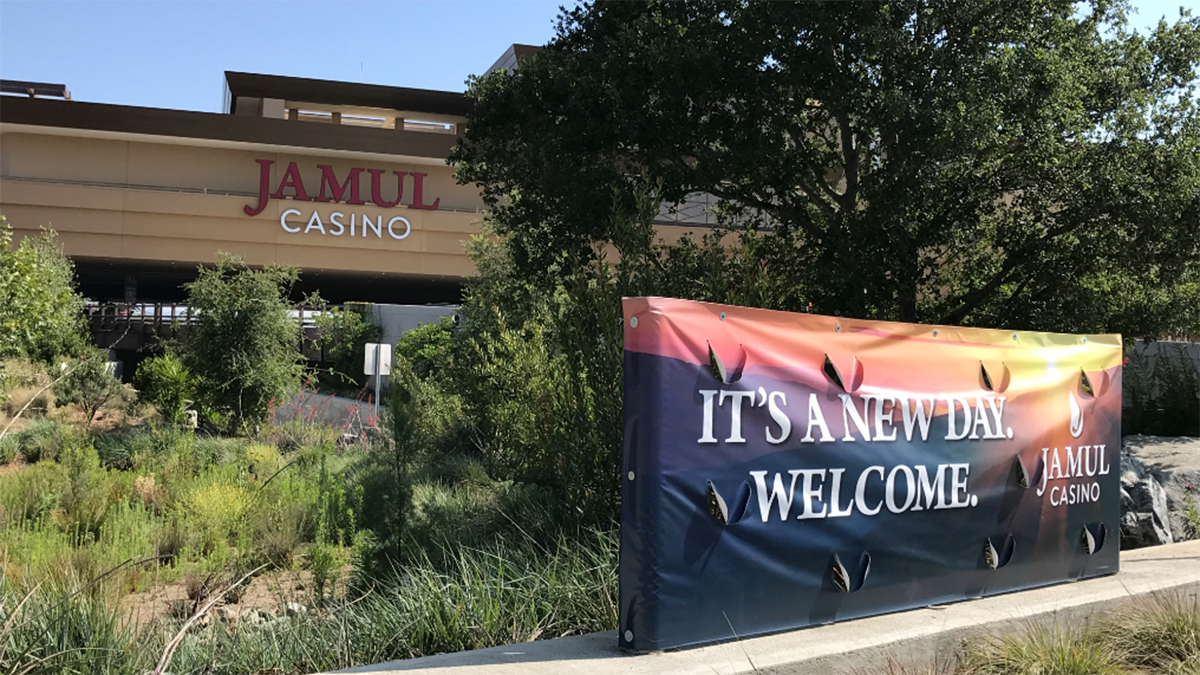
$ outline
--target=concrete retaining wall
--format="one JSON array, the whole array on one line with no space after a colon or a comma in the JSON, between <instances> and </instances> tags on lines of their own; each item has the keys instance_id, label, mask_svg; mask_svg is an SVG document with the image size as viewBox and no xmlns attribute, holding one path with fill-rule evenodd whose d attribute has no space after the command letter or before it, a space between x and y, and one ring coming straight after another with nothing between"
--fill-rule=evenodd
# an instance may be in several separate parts
<instances>
[{"instance_id":1,"label":"concrete retaining wall","mask_svg":"<svg viewBox=\"0 0 1200 675\"><path fill-rule=\"evenodd\" d=\"M618 651L615 631L400 661L340 671L346 673L422 673L442 675L568 675L717 674L752 673L801 675L884 672L890 658L909 666L925 664L940 654L943 659L953 656L965 636L1020 630L1035 622L1074 624L1159 593L1200 594L1200 540L1121 553L1121 573L1117 575L952 604L902 612L690 649L632 656Z\"/></svg>"}]
</instances>

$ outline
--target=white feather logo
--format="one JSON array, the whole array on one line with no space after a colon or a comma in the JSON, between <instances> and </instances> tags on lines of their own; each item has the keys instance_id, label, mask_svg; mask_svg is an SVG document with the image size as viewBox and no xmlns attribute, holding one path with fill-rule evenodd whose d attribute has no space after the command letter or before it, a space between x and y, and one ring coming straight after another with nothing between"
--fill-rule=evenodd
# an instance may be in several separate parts
<instances>
[{"instance_id":1,"label":"white feather logo","mask_svg":"<svg viewBox=\"0 0 1200 675\"><path fill-rule=\"evenodd\" d=\"M1083 416L1081 408L1073 393L1069 391L1069 400L1071 417L1070 430L1071 435L1077 438L1082 434L1083 428Z\"/></svg>"}]
</instances>

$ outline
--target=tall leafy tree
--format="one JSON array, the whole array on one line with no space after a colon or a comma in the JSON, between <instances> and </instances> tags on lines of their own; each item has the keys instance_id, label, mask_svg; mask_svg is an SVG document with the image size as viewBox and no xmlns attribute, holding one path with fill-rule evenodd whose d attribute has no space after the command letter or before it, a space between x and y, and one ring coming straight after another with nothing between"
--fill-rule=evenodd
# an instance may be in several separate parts
<instances>
[{"instance_id":1,"label":"tall leafy tree","mask_svg":"<svg viewBox=\"0 0 1200 675\"><path fill-rule=\"evenodd\" d=\"M300 349L302 330L298 321L292 316L288 296L299 275L295 268L272 266L252 270L237 256L223 255L215 266L199 268L197 279L187 285L189 307L195 312L195 322L187 333L183 352L184 364L197 378L196 387L202 411L219 426L235 430L265 421L271 404L298 390L304 368Z\"/></svg>"},{"instance_id":2,"label":"tall leafy tree","mask_svg":"<svg viewBox=\"0 0 1200 675\"><path fill-rule=\"evenodd\" d=\"M22 356L48 361L60 356L72 356L84 352L89 341L82 315L84 300L74 287L74 266L62 251L52 230L45 229L39 235L26 237L16 247L12 245L13 232L4 217L0 215L0 359Z\"/></svg>"},{"instance_id":3,"label":"tall leafy tree","mask_svg":"<svg viewBox=\"0 0 1200 675\"><path fill-rule=\"evenodd\" d=\"M1129 30L1122 0L923 0L779 3L695 0L684 2L591 2L561 14L555 39L519 68L472 80L469 92L476 102L463 139L453 156L461 180L478 184L523 276L549 280L565 262L593 256L593 244L620 237L612 210L636 210L636 195L653 188L670 204L698 192L718 197L721 223L743 231L742 244L715 243L674 258L700 261L718 249L749 264L766 305L880 319L1155 335L1200 329L1200 117L1197 113L1200 20L1186 14L1143 35Z\"/></svg>"}]
</instances>

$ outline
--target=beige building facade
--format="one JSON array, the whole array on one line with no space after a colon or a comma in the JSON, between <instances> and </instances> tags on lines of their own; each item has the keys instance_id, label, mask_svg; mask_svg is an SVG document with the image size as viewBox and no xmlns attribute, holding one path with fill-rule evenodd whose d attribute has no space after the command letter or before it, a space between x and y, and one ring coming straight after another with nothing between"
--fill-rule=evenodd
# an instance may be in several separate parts
<instances>
[{"instance_id":1,"label":"beige building facade","mask_svg":"<svg viewBox=\"0 0 1200 675\"><path fill-rule=\"evenodd\" d=\"M229 73L226 113L218 114L117 106L38 97L0 97L0 207L18 239L50 226L77 267L84 292L98 300L173 299L200 264L214 264L223 252L241 256L249 265L290 264L300 268L306 284L320 288L327 299L402 302L455 301L462 281L475 271L462 244L481 227L482 203L474 186L457 184L446 161L470 106L462 94Z\"/></svg>"}]
</instances>

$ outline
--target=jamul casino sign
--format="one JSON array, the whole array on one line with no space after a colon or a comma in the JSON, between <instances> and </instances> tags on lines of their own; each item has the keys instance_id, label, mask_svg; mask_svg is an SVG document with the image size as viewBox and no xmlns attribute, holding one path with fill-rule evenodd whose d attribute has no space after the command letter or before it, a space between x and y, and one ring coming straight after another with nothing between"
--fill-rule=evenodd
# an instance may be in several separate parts
<instances>
[{"instance_id":1,"label":"jamul casino sign","mask_svg":"<svg viewBox=\"0 0 1200 675\"><path fill-rule=\"evenodd\" d=\"M380 208L397 208L404 199L406 178L411 177L412 196L406 208L422 210L437 210L441 198L435 198L431 204L424 201L423 184L426 173L395 171L390 172L380 169L351 168L343 181L339 181L331 165L316 165L322 173L316 196L310 196L295 162L289 163L274 192L270 191L270 173L275 160L258 159L260 177L257 207L245 206L243 211L250 216L256 216L264 211L270 199L291 199L295 201L365 205L361 192L361 173L369 173L371 185L370 194L371 203ZM395 216L385 220L383 214L376 217L363 213L348 214L333 210L323 219L321 212L314 209L304 225L300 209L286 209L280 216L280 226L289 233L317 233L333 236L367 237L370 233L381 239L385 231L392 239L403 240L411 233L411 222L403 216ZM385 182L390 184L393 175L396 183L395 200L387 200L384 194ZM290 188L291 196L284 193Z\"/></svg>"}]
</instances>

